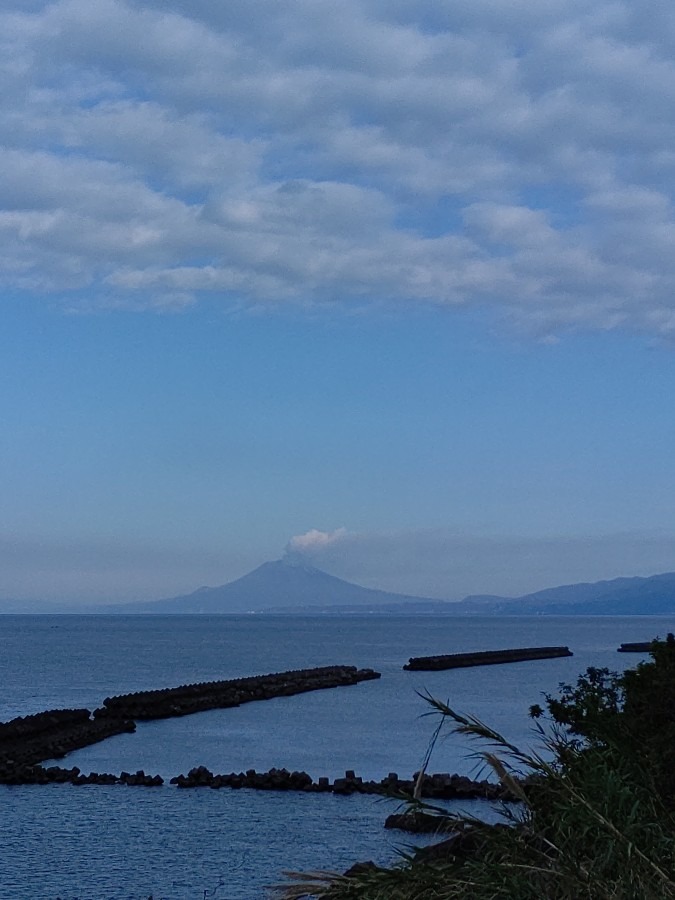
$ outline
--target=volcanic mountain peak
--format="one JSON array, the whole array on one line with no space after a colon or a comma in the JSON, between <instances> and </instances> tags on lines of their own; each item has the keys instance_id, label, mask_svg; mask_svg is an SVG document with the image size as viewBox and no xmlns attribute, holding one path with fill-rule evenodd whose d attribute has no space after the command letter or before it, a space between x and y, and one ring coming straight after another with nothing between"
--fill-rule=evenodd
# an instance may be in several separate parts
<instances>
[{"instance_id":1,"label":"volcanic mountain peak","mask_svg":"<svg viewBox=\"0 0 675 900\"><path fill-rule=\"evenodd\" d=\"M329 574L292 557L264 563L236 580L218 587L202 587L189 594L159 601L135 603L97 609L96 612L129 613L192 613L311 612L388 613L452 615L675 615L675 573L664 573L649 577L619 578L607 581L564 585L513 598L484 595L470 596L458 603L388 592L358 585Z\"/></svg>"},{"instance_id":2,"label":"volcanic mountain peak","mask_svg":"<svg viewBox=\"0 0 675 900\"><path fill-rule=\"evenodd\" d=\"M115 611L130 613L240 613L296 609L316 609L330 607L346 607L363 608L423 601L426 599L362 587L290 558L264 563L238 579L218 587L202 587L190 594L159 601L127 604Z\"/></svg>"}]
</instances>

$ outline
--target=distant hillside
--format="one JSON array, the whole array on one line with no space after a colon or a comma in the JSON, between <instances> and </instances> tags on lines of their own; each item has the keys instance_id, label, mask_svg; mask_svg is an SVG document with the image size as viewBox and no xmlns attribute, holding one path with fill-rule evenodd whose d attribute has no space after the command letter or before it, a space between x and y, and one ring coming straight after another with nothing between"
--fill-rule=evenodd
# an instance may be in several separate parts
<instances>
[{"instance_id":1,"label":"distant hillside","mask_svg":"<svg viewBox=\"0 0 675 900\"><path fill-rule=\"evenodd\" d=\"M324 607L350 607L359 610L366 608L378 609L388 604L429 603L436 605L443 602L367 588L348 582L311 567L291 564L281 560L266 563L233 582L217 587L203 587L190 594L159 601L126 604L105 608L104 612L175 614L198 613L236 613L317 610Z\"/></svg>"},{"instance_id":2,"label":"distant hillside","mask_svg":"<svg viewBox=\"0 0 675 900\"><path fill-rule=\"evenodd\" d=\"M592 583L581 583L546 589L516 598L481 598L479 603L473 598L467 598L456 605L456 613L467 615L642 615L675 615L675 573L666 573L647 577L620 578Z\"/></svg>"},{"instance_id":3,"label":"distant hillside","mask_svg":"<svg viewBox=\"0 0 675 900\"><path fill-rule=\"evenodd\" d=\"M591 583L570 584L546 589L515 598L486 595L472 595L459 602L454 602L394 593L368 588L346 581L314 568L280 560L264 564L239 579L218 587L203 587L189 594L162 600L102 606L59 607L49 604L0 603L0 612L43 613L50 612L122 614L217 614L236 613L406 615L482 616L555 615L675 615L675 572L645 577L625 577Z\"/></svg>"}]
</instances>

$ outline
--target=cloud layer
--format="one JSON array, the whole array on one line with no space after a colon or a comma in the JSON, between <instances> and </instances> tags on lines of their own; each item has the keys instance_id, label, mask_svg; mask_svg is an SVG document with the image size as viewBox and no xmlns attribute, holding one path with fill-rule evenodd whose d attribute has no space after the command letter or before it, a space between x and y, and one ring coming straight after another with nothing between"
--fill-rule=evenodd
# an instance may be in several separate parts
<instances>
[{"instance_id":1,"label":"cloud layer","mask_svg":"<svg viewBox=\"0 0 675 900\"><path fill-rule=\"evenodd\" d=\"M511 536L461 533L446 529L435 529L381 533L360 533L340 529L335 532L309 532L302 538L318 537L297 543L297 537L291 543L296 558L345 579L368 586L396 592L456 601L470 594L496 594L502 596L517 596L557 585L637 575L646 576L675 569L675 535L662 532L643 532L590 535Z\"/></svg>"},{"instance_id":2,"label":"cloud layer","mask_svg":"<svg viewBox=\"0 0 675 900\"><path fill-rule=\"evenodd\" d=\"M493 308L521 328L548 335L567 328L630 329L663 336L675 334L675 220L672 203L675 168L675 12L666 1L627 2L441 0L432 7L408 0L346 0L342 4L183 0L35 0L6 3L0 17L0 265L5 288L60 295L66 304L176 310L211 295L234 307L412 304Z\"/></svg>"},{"instance_id":3,"label":"cloud layer","mask_svg":"<svg viewBox=\"0 0 675 900\"><path fill-rule=\"evenodd\" d=\"M201 547L163 546L142 541L133 543L127 540L77 539L29 536L19 537L0 532L0 570L2 574L0 589L0 611L6 611L9 604L17 612L34 602L69 606L157 599L188 593L205 584L217 585L241 576L260 562L254 554L243 554L230 550L210 551Z\"/></svg>"},{"instance_id":4,"label":"cloud layer","mask_svg":"<svg viewBox=\"0 0 675 900\"><path fill-rule=\"evenodd\" d=\"M561 584L597 580L627 575L648 575L675 570L675 534L656 531L599 535L517 536L462 534L446 528L392 532L355 532L340 528L333 531L311 530L290 540L284 555L290 562L311 565L358 584L400 593L457 601L468 594L497 594L510 597ZM239 577L264 561L254 555L176 546L170 547L106 540L88 542L49 538L21 538L0 534L0 568L2 572L1 608L13 599L15 612L32 601L67 604L116 602L165 598L192 591L204 584L215 586Z\"/></svg>"}]
</instances>

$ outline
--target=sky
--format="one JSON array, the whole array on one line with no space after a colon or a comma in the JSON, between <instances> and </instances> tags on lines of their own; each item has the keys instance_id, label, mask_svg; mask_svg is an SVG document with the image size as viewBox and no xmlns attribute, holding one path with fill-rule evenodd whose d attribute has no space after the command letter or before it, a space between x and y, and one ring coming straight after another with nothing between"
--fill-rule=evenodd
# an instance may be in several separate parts
<instances>
[{"instance_id":1,"label":"sky","mask_svg":"<svg viewBox=\"0 0 675 900\"><path fill-rule=\"evenodd\" d=\"M228 581L283 554L368 586L453 600L475 592L515 595L557 584L675 570L675 6L664 1L496 0L346 0L339 4L307 0L155 0L5 0L0 11L0 597L19 602L105 602L166 597Z\"/></svg>"}]
</instances>

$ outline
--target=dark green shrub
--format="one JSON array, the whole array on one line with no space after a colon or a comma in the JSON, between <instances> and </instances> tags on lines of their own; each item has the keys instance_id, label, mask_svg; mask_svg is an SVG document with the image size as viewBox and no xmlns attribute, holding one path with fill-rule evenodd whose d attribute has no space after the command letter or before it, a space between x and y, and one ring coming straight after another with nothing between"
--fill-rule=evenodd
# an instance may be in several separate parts
<instances>
[{"instance_id":1,"label":"dark green shrub","mask_svg":"<svg viewBox=\"0 0 675 900\"><path fill-rule=\"evenodd\" d=\"M509 900L675 900L675 638L670 634L665 641L652 644L651 659L620 675L604 669L590 668L573 686L561 685L560 697L546 696L547 715L539 705L531 709L543 745L542 754L524 753L477 719L458 714L449 705L427 696L433 711L456 732L479 739L485 748L478 754L508 788L522 799L519 807L506 812L508 827L498 827L435 810L440 820L454 824L458 837L404 858L399 865L385 869L367 867L348 877L333 875L306 876L282 891L285 898L316 897L325 900Z\"/></svg>"}]
</instances>

